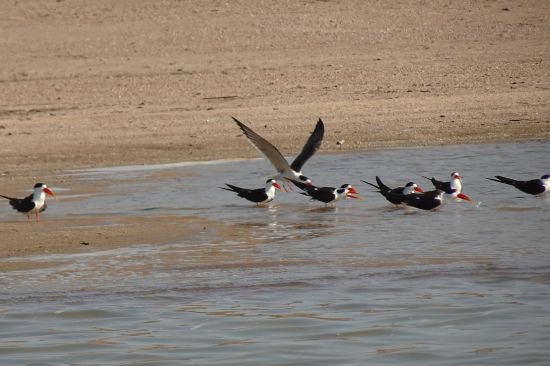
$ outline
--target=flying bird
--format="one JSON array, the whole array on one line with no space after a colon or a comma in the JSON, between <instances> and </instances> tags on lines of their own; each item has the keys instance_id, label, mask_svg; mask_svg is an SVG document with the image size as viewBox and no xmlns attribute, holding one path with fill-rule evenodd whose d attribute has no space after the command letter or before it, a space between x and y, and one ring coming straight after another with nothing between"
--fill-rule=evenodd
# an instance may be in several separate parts
<instances>
[{"instance_id":1,"label":"flying bird","mask_svg":"<svg viewBox=\"0 0 550 366\"><path fill-rule=\"evenodd\" d=\"M243 188L225 183L230 188L223 187L219 187L219 188L237 193L238 196L246 199L259 205L264 204L271 202L275 198L275 189L281 190L281 186L273 179L268 179L266 182L265 188L249 189Z\"/></svg>"},{"instance_id":2,"label":"flying bird","mask_svg":"<svg viewBox=\"0 0 550 366\"><path fill-rule=\"evenodd\" d=\"M46 195L54 196L54 192L47 187L45 183L36 183L34 186L34 190L32 194L24 198L16 198L0 195L2 197L9 200L9 204L11 205L13 209L19 212L27 215L28 220L30 220L30 215L34 213L35 215L36 221L39 221L39 213L45 211L47 207L45 200L46 200Z\"/></svg>"},{"instance_id":3,"label":"flying bird","mask_svg":"<svg viewBox=\"0 0 550 366\"><path fill-rule=\"evenodd\" d=\"M403 203L407 196L415 192L422 193L423 189L413 182L409 182L404 186L391 189L391 188L384 184L378 176L376 176L377 185L363 180L361 181L375 188L392 204L399 205Z\"/></svg>"},{"instance_id":4,"label":"flying bird","mask_svg":"<svg viewBox=\"0 0 550 366\"><path fill-rule=\"evenodd\" d=\"M487 178L487 179L501 183L507 184L513 186L519 190L525 193L533 195L541 195L549 191L550 191L550 175L544 175L539 179L534 179L525 181L508 178L501 176L495 176L495 178Z\"/></svg>"},{"instance_id":5,"label":"flying bird","mask_svg":"<svg viewBox=\"0 0 550 366\"><path fill-rule=\"evenodd\" d=\"M248 139L259 151L265 155L275 168L278 174L274 178L278 180L289 181L298 181L304 183L311 183L310 179L302 174L302 166L315 154L320 147L324 136L324 124L320 117L314 130L303 147L301 152L290 165L281 153L275 146L238 120L234 117L232 117Z\"/></svg>"}]
</instances>

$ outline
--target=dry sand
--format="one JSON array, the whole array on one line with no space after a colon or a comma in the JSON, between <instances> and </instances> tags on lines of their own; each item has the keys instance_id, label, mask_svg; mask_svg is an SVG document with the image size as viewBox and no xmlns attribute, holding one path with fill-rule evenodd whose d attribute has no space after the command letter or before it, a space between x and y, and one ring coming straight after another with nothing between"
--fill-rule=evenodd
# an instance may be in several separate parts
<instances>
[{"instance_id":1,"label":"dry sand","mask_svg":"<svg viewBox=\"0 0 550 366\"><path fill-rule=\"evenodd\" d=\"M297 152L319 116L326 122L326 133L321 153L336 151L358 151L373 148L550 139L550 2L541 1L255 1L166 1L124 0L19 2L0 0L0 50L0 185L2 193L16 194L48 176L50 185L76 185L55 175L67 169L133 164L142 164L257 156L257 152L246 143L229 116L237 116L289 154ZM42 245L62 244L63 235L75 232L62 220L53 220L60 230L35 230L34 235L23 235L18 222L0 222L0 254L9 255L34 252L12 252L1 245L31 246L42 239ZM141 225L126 224L121 227L129 245L144 235ZM164 243L164 236L150 234L147 240Z\"/></svg>"}]
</instances>

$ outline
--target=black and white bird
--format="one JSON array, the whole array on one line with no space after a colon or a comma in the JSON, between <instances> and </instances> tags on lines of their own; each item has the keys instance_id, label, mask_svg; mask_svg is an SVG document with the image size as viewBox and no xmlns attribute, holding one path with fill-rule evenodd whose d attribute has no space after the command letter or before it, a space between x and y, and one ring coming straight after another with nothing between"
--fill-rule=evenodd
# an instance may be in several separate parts
<instances>
[{"instance_id":1,"label":"black and white bird","mask_svg":"<svg viewBox=\"0 0 550 366\"><path fill-rule=\"evenodd\" d=\"M507 184L513 186L519 190L525 193L538 196L550 191L550 175L544 175L539 179L534 179L525 181L508 178L501 176L495 176L495 178L487 178L487 179L501 183Z\"/></svg>"},{"instance_id":2,"label":"black and white bird","mask_svg":"<svg viewBox=\"0 0 550 366\"><path fill-rule=\"evenodd\" d=\"M452 172L450 181L446 182L440 181L434 178L435 177L430 178L423 176L425 178L431 181L434 187L439 190L443 191L445 196L449 198L460 198L456 196L462 192L462 188L461 175L457 172Z\"/></svg>"},{"instance_id":3,"label":"black and white bird","mask_svg":"<svg viewBox=\"0 0 550 366\"><path fill-rule=\"evenodd\" d=\"M238 120L234 117L232 117L248 139L261 153L265 155L275 168L278 174L274 179L285 181L295 180L306 184L312 182L309 178L303 175L302 170L303 165L313 156L320 147L324 136L324 125L323 120L319 119L314 130L303 147L301 152L290 165L281 153L275 146Z\"/></svg>"},{"instance_id":4,"label":"black and white bird","mask_svg":"<svg viewBox=\"0 0 550 366\"><path fill-rule=\"evenodd\" d=\"M440 189L436 189L436 190L424 192L425 193L414 193L407 195L401 195L403 199L403 203L408 206L414 207L423 210L435 210L442 206L444 202L444 195L450 193ZM472 202L472 199L468 196L462 193L457 193L456 198Z\"/></svg>"},{"instance_id":5,"label":"black and white bird","mask_svg":"<svg viewBox=\"0 0 550 366\"><path fill-rule=\"evenodd\" d=\"M316 187L310 183L306 184L296 181L292 181L294 184L304 191L300 193L309 197L313 200L324 202L327 206L333 204L341 198L346 199L361 199L357 191L352 185L348 184L344 184L339 187L341 188L329 187Z\"/></svg>"},{"instance_id":6,"label":"black and white bird","mask_svg":"<svg viewBox=\"0 0 550 366\"><path fill-rule=\"evenodd\" d=\"M39 221L39 213L45 211L47 207L46 202L46 195L54 196L54 192L47 187L45 183L36 183L34 186L34 190L32 194L24 198L15 198L3 195L0 195L2 197L9 200L9 204L11 205L13 209L19 212L27 215L28 220L30 220L30 215L34 213L35 215L36 221Z\"/></svg>"},{"instance_id":7,"label":"black and white bird","mask_svg":"<svg viewBox=\"0 0 550 366\"><path fill-rule=\"evenodd\" d=\"M363 180L361 181L375 188L391 203L395 205L402 205L407 196L413 193L422 193L423 189L413 182L409 182L404 186L391 189L391 188L384 184L378 176L376 176L377 185Z\"/></svg>"},{"instance_id":8,"label":"black and white bird","mask_svg":"<svg viewBox=\"0 0 550 366\"><path fill-rule=\"evenodd\" d=\"M281 190L281 186L273 179L268 179L266 182L265 188L251 189L242 188L231 184L225 184L230 188L223 187L219 187L219 188L237 193L238 196L246 199L259 205L265 204L270 202L275 198L275 189Z\"/></svg>"}]
</instances>

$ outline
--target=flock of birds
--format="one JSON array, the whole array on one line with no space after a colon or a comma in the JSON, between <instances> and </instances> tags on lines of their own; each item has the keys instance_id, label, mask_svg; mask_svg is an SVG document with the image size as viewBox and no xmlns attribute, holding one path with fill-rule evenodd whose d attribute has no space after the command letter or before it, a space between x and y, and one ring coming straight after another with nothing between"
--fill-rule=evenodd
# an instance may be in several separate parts
<instances>
[{"instance_id":1,"label":"flock of birds","mask_svg":"<svg viewBox=\"0 0 550 366\"><path fill-rule=\"evenodd\" d=\"M306 161L313 156L320 147L324 136L324 122L319 118L314 130L303 147L300 153L290 165L284 157L275 146L237 119L232 117L249 141L270 161L277 171L276 175L268 179L264 188L252 189L242 188L229 184L225 187L220 188L235 192L239 196L259 205L269 203L275 198L275 189L284 190L277 181L281 181L286 187L287 192L293 184L302 190L301 194L308 196L313 200L320 201L330 206L340 199L360 198L356 189L350 184L344 184L339 187L320 187L313 185L311 179L304 175L301 170ZM446 198L474 202L471 198L462 192L461 175L457 172L452 172L450 181L440 181L434 178L423 177L431 181L435 189L424 192L415 182L409 182L403 187L391 188L384 184L380 178L376 175L376 184L365 181L363 182L373 187L390 202L395 205L403 205L425 210L433 210L439 208ZM550 190L550 175L545 175L538 179L524 181L498 176L488 179L502 183L509 184L526 193L534 195L540 195Z\"/></svg>"},{"instance_id":2,"label":"flock of birds","mask_svg":"<svg viewBox=\"0 0 550 366\"><path fill-rule=\"evenodd\" d=\"M324 122L319 118L314 130L303 147L300 153L290 165L284 157L275 146L237 119L232 117L235 122L249 140L275 167L277 174L267 180L264 188L250 189L240 187L230 184L220 188L237 193L238 196L260 205L268 203L274 199L276 190L287 191L291 190L293 185L299 188L302 194L330 206L340 199L359 199L360 197L356 189L350 184L344 184L339 187L320 187L313 185L312 180L302 173L302 167L320 148L324 135ZM450 181L440 181L434 178L423 177L431 181L434 187L432 191L423 191L415 182L409 182L404 187L391 188L384 184L380 178L376 175L376 184L365 181L361 181L373 187L391 203L395 205L415 207L424 210L434 210L440 207L446 198L474 202L471 198L462 192L461 175L456 172L452 172ZM46 195L54 196L54 192L43 183L36 183L32 194L24 198L16 198L0 195L0 197L7 199L12 208L21 213L26 214L29 220L33 213L39 222L39 213L46 211ZM542 195L550 190L550 175L544 175L539 179L525 180L517 180L501 176L486 179L512 186L525 193L533 195Z\"/></svg>"}]
</instances>

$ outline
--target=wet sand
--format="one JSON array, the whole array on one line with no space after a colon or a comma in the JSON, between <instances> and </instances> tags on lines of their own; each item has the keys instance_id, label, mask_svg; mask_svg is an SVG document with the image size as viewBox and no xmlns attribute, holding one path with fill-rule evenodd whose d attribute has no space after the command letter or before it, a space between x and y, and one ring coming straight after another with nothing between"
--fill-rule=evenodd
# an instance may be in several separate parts
<instances>
[{"instance_id":1,"label":"wet sand","mask_svg":"<svg viewBox=\"0 0 550 366\"><path fill-rule=\"evenodd\" d=\"M318 117L322 117L327 127L321 153L396 147L546 139L550 138L550 51L548 47L550 4L538 1L504 2L398 2L329 1L264 3L248 0L236 3L210 1L194 3L103 0L92 4L84 1L4 4L0 25L3 30L0 78L0 186L3 194L20 195L37 181L81 191L96 189L59 174L65 170L116 165L164 163L257 156L229 117L235 115L277 145L286 156L297 153ZM80 230L68 226L86 224L89 218L66 218L36 225L2 217L0 252L11 256L38 253L36 245L58 245L57 251L70 251L81 241L92 240ZM140 225L129 218L122 227L100 227L112 237L90 235L105 248L112 243L164 242L170 239L152 225Z\"/></svg>"}]
</instances>

